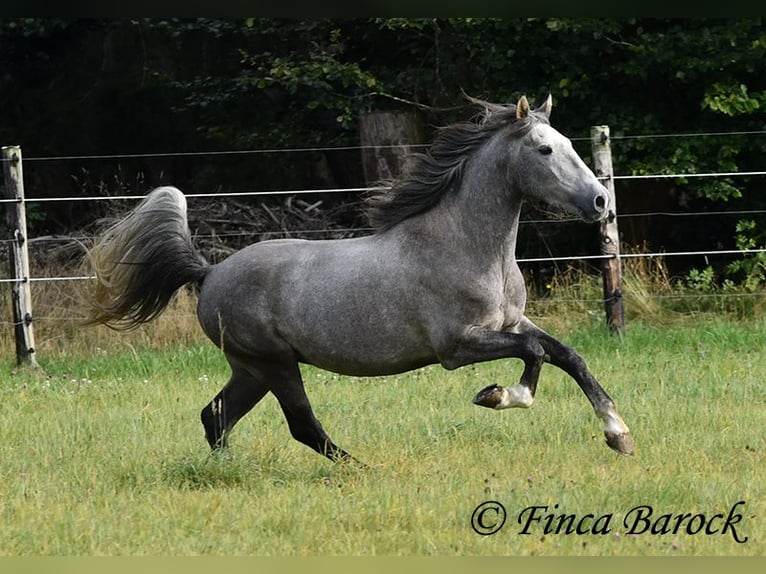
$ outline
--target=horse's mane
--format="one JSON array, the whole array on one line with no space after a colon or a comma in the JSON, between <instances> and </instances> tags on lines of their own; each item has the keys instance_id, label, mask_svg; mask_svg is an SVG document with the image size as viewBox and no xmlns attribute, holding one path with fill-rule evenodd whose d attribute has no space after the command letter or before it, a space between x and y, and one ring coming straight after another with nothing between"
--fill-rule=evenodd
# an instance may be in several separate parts
<instances>
[{"instance_id":1,"label":"horse's mane","mask_svg":"<svg viewBox=\"0 0 766 574\"><path fill-rule=\"evenodd\" d=\"M516 118L516 104L505 105L493 104L472 98L468 98L472 103L484 107L475 121L459 122L439 129L437 136L427 153L412 154L409 169L402 174L391 185L367 197L365 213L371 225L379 231L387 230L404 220L434 208L446 194L458 189L463 176L464 167L470 157L500 129L506 127L510 128L509 134L522 134L529 130L533 117L547 121L544 116L531 112L528 117L520 120Z\"/></svg>"}]
</instances>

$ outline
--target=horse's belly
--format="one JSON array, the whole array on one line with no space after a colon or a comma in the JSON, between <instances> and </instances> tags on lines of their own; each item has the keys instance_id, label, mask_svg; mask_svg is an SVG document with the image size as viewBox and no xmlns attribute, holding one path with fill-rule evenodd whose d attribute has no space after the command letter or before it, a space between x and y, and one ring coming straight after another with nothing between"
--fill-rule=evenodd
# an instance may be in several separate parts
<instances>
[{"instance_id":1,"label":"horse's belly","mask_svg":"<svg viewBox=\"0 0 766 574\"><path fill-rule=\"evenodd\" d=\"M341 374L357 376L373 376L397 374L425 366L437 362L436 356L430 346L417 339L408 336L405 328L398 333L386 333L383 328L376 335L371 337L369 332L362 329L348 330L341 329L342 324L327 325L318 332L312 333L305 331L300 335L292 337L288 336L287 341L301 362L314 365L320 368Z\"/></svg>"},{"instance_id":2,"label":"horse's belly","mask_svg":"<svg viewBox=\"0 0 766 574\"><path fill-rule=\"evenodd\" d=\"M417 369L437 362L433 357L415 359L411 357L398 361L378 361L374 359L359 361L348 360L344 358L333 359L327 356L323 356L315 360L299 357L300 362L312 365L325 370L343 375L363 377L388 376L402 373Z\"/></svg>"}]
</instances>

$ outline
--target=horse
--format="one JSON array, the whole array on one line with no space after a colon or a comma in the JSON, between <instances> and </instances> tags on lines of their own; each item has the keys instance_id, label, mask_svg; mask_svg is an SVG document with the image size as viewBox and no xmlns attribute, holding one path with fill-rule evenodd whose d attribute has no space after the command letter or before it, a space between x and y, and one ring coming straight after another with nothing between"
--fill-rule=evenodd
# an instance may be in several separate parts
<instances>
[{"instance_id":1,"label":"horse","mask_svg":"<svg viewBox=\"0 0 766 574\"><path fill-rule=\"evenodd\" d=\"M211 265L193 245L184 193L167 185L150 191L135 208L96 238L88 256L97 277L87 305L87 323L128 330L157 318L182 286L193 286L197 295L197 318L206 336L222 350L232 373L226 385L200 412L205 436L213 452L226 448L233 426L270 391L277 399L294 439L332 460L357 460L333 442L313 412L301 377L300 364L350 376L387 376L439 363L446 371L484 361L515 357L524 363L519 382L511 386L490 385L479 391L472 402L495 410L532 406L542 365L547 362L563 370L580 386L602 423L607 445L620 454L634 454L633 439L615 404L575 350L555 339L525 316L526 286L514 254L523 201L541 202L557 212L574 215L587 222L600 221L609 214L608 193L574 149L570 141L550 125L551 95L534 110L524 95L514 104L495 104L469 97L482 110L472 118L440 129L428 152L414 155L409 170L384 189L367 197L367 214L375 230L362 237L325 240L276 239L254 243Z\"/></svg>"}]
</instances>

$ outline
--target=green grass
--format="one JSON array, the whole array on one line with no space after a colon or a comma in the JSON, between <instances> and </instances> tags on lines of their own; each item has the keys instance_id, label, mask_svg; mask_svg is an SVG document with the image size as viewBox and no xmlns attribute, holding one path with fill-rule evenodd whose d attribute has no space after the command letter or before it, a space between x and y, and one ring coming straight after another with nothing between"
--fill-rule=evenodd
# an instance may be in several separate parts
<instances>
[{"instance_id":1,"label":"green grass","mask_svg":"<svg viewBox=\"0 0 766 574\"><path fill-rule=\"evenodd\" d=\"M209 455L198 413L227 379L226 365L216 349L206 344L168 345L160 349L114 344L107 350L51 351L40 357L44 374L21 370L0 382L0 555L241 555L698 555L762 555L766 550L766 403L764 399L766 322L757 319L734 321L716 318L656 327L634 320L622 342L605 334L600 323L576 325L555 333L582 353L633 431L638 453L633 458L616 455L604 445L599 421L576 384L552 366L544 367L535 404L528 410L491 411L471 405L473 394L488 383L514 383L521 371L519 361L498 361L447 372L435 366L387 379L352 379L305 367L306 385L317 415L334 440L372 468L333 464L292 440L276 401L268 395L234 430L231 449L221 457ZM736 529L749 540L739 545L730 534L627 535L621 519L636 505L651 505L656 515L685 513L724 514L739 500L742 519ZM523 508L546 504L554 513L613 515L609 534L546 534L538 524L525 536L516 520ZM473 508L488 498L503 502L509 514L504 529L493 536L478 536L469 525Z\"/></svg>"}]
</instances>

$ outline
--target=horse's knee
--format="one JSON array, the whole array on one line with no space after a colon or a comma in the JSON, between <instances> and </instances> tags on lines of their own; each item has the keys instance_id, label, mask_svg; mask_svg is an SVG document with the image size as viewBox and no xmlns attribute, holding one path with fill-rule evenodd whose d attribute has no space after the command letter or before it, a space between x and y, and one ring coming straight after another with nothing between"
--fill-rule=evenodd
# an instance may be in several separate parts
<instances>
[{"instance_id":1,"label":"horse's knee","mask_svg":"<svg viewBox=\"0 0 766 574\"><path fill-rule=\"evenodd\" d=\"M519 358L526 364L540 365L548 359L545 348L534 337L501 331L484 331L478 333L470 332L461 338L452 339L436 347L436 355L441 366L447 370L453 370L466 365L482 361L506 358Z\"/></svg>"}]
</instances>

